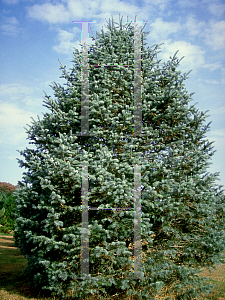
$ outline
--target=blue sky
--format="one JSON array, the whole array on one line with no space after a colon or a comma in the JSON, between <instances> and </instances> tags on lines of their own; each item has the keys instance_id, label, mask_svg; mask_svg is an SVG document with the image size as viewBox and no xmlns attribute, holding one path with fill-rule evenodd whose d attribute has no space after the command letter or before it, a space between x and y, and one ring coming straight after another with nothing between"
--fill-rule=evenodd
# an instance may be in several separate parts
<instances>
[{"instance_id":1,"label":"blue sky","mask_svg":"<svg viewBox=\"0 0 225 300\"><path fill-rule=\"evenodd\" d=\"M2 0L0 4L0 60L1 64L0 83L0 182L7 182L16 185L25 170L20 168L16 158L22 158L16 150L22 150L29 146L24 127L31 122L31 116L35 119L47 110L43 105L44 90L48 95L53 96L53 91L49 86L53 81L63 84L58 59L68 68L72 67L73 47L81 49L80 42L76 39L81 39L81 24L74 24L73 21L98 21L89 25L94 34L98 33L112 14L116 22L121 14L125 22L129 16L129 21L133 21L137 14L137 21L148 21L144 31L150 31L146 41L150 45L163 43L160 56L164 62L179 49L178 57L185 56L180 65L180 70L186 72L192 69L186 84L189 93L195 92L192 104L197 103L197 107L201 110L209 110L208 122L212 121L211 129L207 136L210 141L215 141L214 146L217 151L213 157L209 172L220 172L220 181L217 183L225 186L225 164L224 159L225 137L225 4L223 0L149 0L143 1L97 0L93 1L87 0L38 1L28 0ZM92 43L91 37L88 43Z\"/></svg>"}]
</instances>

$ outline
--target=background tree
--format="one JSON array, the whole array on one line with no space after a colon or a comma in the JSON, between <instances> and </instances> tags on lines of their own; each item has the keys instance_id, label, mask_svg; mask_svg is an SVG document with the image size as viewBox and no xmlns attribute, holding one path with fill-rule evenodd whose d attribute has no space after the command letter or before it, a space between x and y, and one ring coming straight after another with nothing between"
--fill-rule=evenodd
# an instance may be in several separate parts
<instances>
[{"instance_id":1,"label":"background tree","mask_svg":"<svg viewBox=\"0 0 225 300\"><path fill-rule=\"evenodd\" d=\"M5 182L0 182L0 193L3 193L7 195L5 196L10 196L12 193L13 195L13 193L17 187L18 186L15 186L9 183Z\"/></svg>"},{"instance_id":2,"label":"background tree","mask_svg":"<svg viewBox=\"0 0 225 300\"><path fill-rule=\"evenodd\" d=\"M14 228L15 217L13 211L15 207L14 197L12 192L7 195L6 193L2 193L1 191L0 196L0 232L3 233L11 233Z\"/></svg>"},{"instance_id":3,"label":"background tree","mask_svg":"<svg viewBox=\"0 0 225 300\"><path fill-rule=\"evenodd\" d=\"M108 23L108 32L97 33L89 52L89 136L81 136L81 71L82 53L75 49L74 56L74 64L69 74L61 64L62 76L66 81L65 87L55 83L51 86L54 91L55 99L45 95L44 105L50 110L40 119L34 120L27 130L28 138L35 149L28 148L20 152L25 160L19 160L20 166L27 168L16 192L16 232L21 250L28 260L27 272L35 286L59 296L72 296L79 299L91 293L112 296L123 293L136 294L139 298L154 299L156 295L176 297L174 299L193 299L200 296L202 292L209 292L210 288L198 274L202 267L211 267L220 262L225 243L224 228L224 196L222 188L216 184L217 174L206 173L214 152L212 144L207 140L206 135L210 124L205 125L206 113L198 110L194 105L190 105L191 97L183 85L188 74L183 74L177 69L180 61L175 54L167 63L161 63L157 57L159 46L145 48L144 40L147 33L142 31L142 135L135 135L133 123L134 39L134 27L131 23L122 24L122 18L117 25L113 20ZM88 163L89 184L88 207L114 208L134 206L134 164L141 166L142 186L142 271L146 279L134 279L132 268L133 219L135 213L131 210L89 210L89 244L90 274L92 278L80 280L81 266L81 201L82 167L83 163Z\"/></svg>"},{"instance_id":4,"label":"background tree","mask_svg":"<svg viewBox=\"0 0 225 300\"><path fill-rule=\"evenodd\" d=\"M13 210L15 206L13 194L17 187L9 183L5 182L0 182L0 228L0 232L5 233L11 233L11 232L14 228L14 224L15 218L13 214Z\"/></svg>"}]
</instances>

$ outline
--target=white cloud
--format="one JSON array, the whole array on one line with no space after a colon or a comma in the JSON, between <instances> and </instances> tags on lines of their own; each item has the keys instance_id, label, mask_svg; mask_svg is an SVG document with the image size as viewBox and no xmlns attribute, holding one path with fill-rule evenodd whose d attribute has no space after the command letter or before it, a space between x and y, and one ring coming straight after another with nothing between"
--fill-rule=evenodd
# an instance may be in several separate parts
<instances>
[{"instance_id":1,"label":"white cloud","mask_svg":"<svg viewBox=\"0 0 225 300\"><path fill-rule=\"evenodd\" d=\"M0 103L0 128L4 128L6 129L10 127L19 126L24 126L27 121L29 121L30 117L27 112L27 111L18 107L17 106L17 105L9 103Z\"/></svg>"},{"instance_id":2,"label":"white cloud","mask_svg":"<svg viewBox=\"0 0 225 300\"><path fill-rule=\"evenodd\" d=\"M18 35L16 34L20 31L19 27L19 23L15 17L4 17L2 24L1 23L0 28L3 34L13 36Z\"/></svg>"},{"instance_id":3,"label":"white cloud","mask_svg":"<svg viewBox=\"0 0 225 300\"><path fill-rule=\"evenodd\" d=\"M166 6L167 8L170 4L170 1L168 0L154 0L150 1L148 0L143 1L145 2L145 5L149 5L150 4L157 7L157 9L162 11L166 9Z\"/></svg>"},{"instance_id":4,"label":"white cloud","mask_svg":"<svg viewBox=\"0 0 225 300\"><path fill-rule=\"evenodd\" d=\"M157 18L154 22L150 24L151 30L151 39L153 39L160 43L167 39L170 35L179 32L182 28L179 22L166 22L161 19L162 18Z\"/></svg>"},{"instance_id":5,"label":"white cloud","mask_svg":"<svg viewBox=\"0 0 225 300\"><path fill-rule=\"evenodd\" d=\"M36 4L30 7L27 7L27 15L32 18L41 21L45 21L51 24L69 23L73 21L77 21L87 19L93 22L96 18L100 20L99 25L102 19L105 25L105 18L111 17L111 14L125 16L129 15L133 20L136 14L140 20L144 20L148 15L146 8L142 8L138 7L135 3L118 0L113 1L109 0L101 1L103 0L96 0L92 1L88 0L79 1L69 0L63 0L60 4L54 4L48 3L40 4ZM164 6L168 1L164 0L154 0L155 4L159 4L160 6Z\"/></svg>"},{"instance_id":6,"label":"white cloud","mask_svg":"<svg viewBox=\"0 0 225 300\"><path fill-rule=\"evenodd\" d=\"M205 42L215 50L221 50L225 48L225 21L221 21L217 22L211 22L210 24L210 28L206 29Z\"/></svg>"},{"instance_id":7,"label":"white cloud","mask_svg":"<svg viewBox=\"0 0 225 300\"><path fill-rule=\"evenodd\" d=\"M72 42L75 36L75 34L64 30L59 30L58 37L59 41L60 41L58 45L54 46L53 47L53 48L56 52L66 54L70 54L72 53L72 49L75 45L75 42Z\"/></svg>"},{"instance_id":8,"label":"white cloud","mask_svg":"<svg viewBox=\"0 0 225 300\"><path fill-rule=\"evenodd\" d=\"M41 98L30 96L24 96L21 101L23 104L30 108L32 107L32 111L34 107L35 108L40 107L41 103L43 102L43 98L39 97Z\"/></svg>"},{"instance_id":9,"label":"white cloud","mask_svg":"<svg viewBox=\"0 0 225 300\"><path fill-rule=\"evenodd\" d=\"M221 114L219 115L224 114L225 116L225 106L217 108L214 108L210 109L210 115L216 115ZM223 130L222 134L218 134L220 135L224 135L225 137L225 133Z\"/></svg>"},{"instance_id":10,"label":"white cloud","mask_svg":"<svg viewBox=\"0 0 225 300\"><path fill-rule=\"evenodd\" d=\"M209 4L208 8L209 10L213 15L218 17L219 15L219 17L222 16L222 15L225 11L225 4L221 4L211 3L213 4Z\"/></svg>"},{"instance_id":11,"label":"white cloud","mask_svg":"<svg viewBox=\"0 0 225 300\"><path fill-rule=\"evenodd\" d=\"M136 13L138 15L139 10L137 6L127 2L117 0L113 1L107 0L108 1L103 1L101 2L100 11L106 12L104 11L110 12L110 14L112 14L116 15L120 13L120 15L127 16L127 15L131 16L131 15L135 16ZM118 18L114 19L116 22ZM96 12L97 14L97 11ZM140 19L140 16L139 17Z\"/></svg>"},{"instance_id":12,"label":"white cloud","mask_svg":"<svg viewBox=\"0 0 225 300\"><path fill-rule=\"evenodd\" d=\"M32 109L36 109L43 101L43 99L42 98L38 98L36 95L37 92L41 92L36 88L30 87L16 83L12 83L10 84L1 84L0 87L0 101L5 102L10 102L19 103L24 106L25 105L29 107L32 107Z\"/></svg>"},{"instance_id":13,"label":"white cloud","mask_svg":"<svg viewBox=\"0 0 225 300\"><path fill-rule=\"evenodd\" d=\"M211 79L210 80L206 80L204 81L208 84L215 84L213 85L217 84L220 84L221 82L217 80Z\"/></svg>"},{"instance_id":14,"label":"white cloud","mask_svg":"<svg viewBox=\"0 0 225 300\"><path fill-rule=\"evenodd\" d=\"M182 68L182 70L186 71L186 72L190 70L196 71L198 69L196 68L204 67L205 63L204 54L205 52L200 48L202 47L197 46L185 41L181 41L173 42L171 40L167 40L162 47L163 52L159 55L166 61L170 58L169 57L174 55L177 50L179 50L177 57L180 58L184 56L185 56L183 60L182 60L180 64Z\"/></svg>"},{"instance_id":15,"label":"white cloud","mask_svg":"<svg viewBox=\"0 0 225 300\"><path fill-rule=\"evenodd\" d=\"M0 102L0 142L3 144L7 143L14 144L18 143L22 141L25 141L26 137L26 135L25 130L22 128L27 126L25 125L31 123L31 117L35 118L37 116L36 115L32 113L20 108L16 105L15 104L7 103Z\"/></svg>"},{"instance_id":16,"label":"white cloud","mask_svg":"<svg viewBox=\"0 0 225 300\"><path fill-rule=\"evenodd\" d=\"M195 18L194 16L188 16L186 24L185 23L184 27L192 37L193 36L199 35L198 36L202 34L202 30L203 30L205 26L205 22L198 22Z\"/></svg>"},{"instance_id":17,"label":"white cloud","mask_svg":"<svg viewBox=\"0 0 225 300\"><path fill-rule=\"evenodd\" d=\"M221 69L222 71L222 64L219 62L214 62L216 63L208 64L206 63L204 66L204 68L206 68L210 70L210 71L214 71L218 69Z\"/></svg>"},{"instance_id":18,"label":"white cloud","mask_svg":"<svg viewBox=\"0 0 225 300\"><path fill-rule=\"evenodd\" d=\"M211 132L211 135L213 135L217 137L221 137L225 138L225 128L220 128L222 129L215 130Z\"/></svg>"},{"instance_id":19,"label":"white cloud","mask_svg":"<svg viewBox=\"0 0 225 300\"><path fill-rule=\"evenodd\" d=\"M84 13L85 11L88 16L87 8L87 4L86 1L82 1L82 2L68 0L67 2L68 8L72 15L74 19L74 21L81 20L79 19L85 15ZM92 4L92 1L91 2Z\"/></svg>"},{"instance_id":20,"label":"white cloud","mask_svg":"<svg viewBox=\"0 0 225 300\"><path fill-rule=\"evenodd\" d=\"M50 3L45 3L40 5L38 4L32 6L27 8L27 12L28 16L34 19L41 21L46 21L52 24L61 23L68 23L70 20L71 15L69 11L61 4L54 5Z\"/></svg>"},{"instance_id":21,"label":"white cloud","mask_svg":"<svg viewBox=\"0 0 225 300\"><path fill-rule=\"evenodd\" d=\"M13 84L1 84L0 87L0 96L5 97L3 96L11 97L11 99L15 97L15 100L17 100L20 95L23 94L28 94L32 92L32 88L19 84L15 83L11 83Z\"/></svg>"},{"instance_id":22,"label":"white cloud","mask_svg":"<svg viewBox=\"0 0 225 300\"><path fill-rule=\"evenodd\" d=\"M74 49L75 48L79 50L81 50L80 41L75 38L77 35L78 30L80 33L81 34L81 30L80 30L76 27L74 27L73 30L75 32L71 32L64 30L59 30L57 39L59 40L59 44L54 46L53 47L53 48L56 52L65 54L70 55L73 53ZM94 43L90 37L90 32L89 34L89 45L90 45ZM81 40L81 36L80 37L79 39Z\"/></svg>"}]
</instances>

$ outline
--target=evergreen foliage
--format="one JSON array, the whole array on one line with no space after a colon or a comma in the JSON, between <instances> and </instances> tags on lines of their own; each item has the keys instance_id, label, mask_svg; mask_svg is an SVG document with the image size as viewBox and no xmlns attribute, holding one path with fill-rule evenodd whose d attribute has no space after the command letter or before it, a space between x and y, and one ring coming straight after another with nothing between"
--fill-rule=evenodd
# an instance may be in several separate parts
<instances>
[{"instance_id":1,"label":"evergreen foliage","mask_svg":"<svg viewBox=\"0 0 225 300\"><path fill-rule=\"evenodd\" d=\"M14 228L15 217L13 213L13 211L15 207L14 197L12 193L12 191L10 195L10 193L8 193L8 197L6 193L0 193L0 232L6 233L10 233Z\"/></svg>"},{"instance_id":2,"label":"evergreen foliage","mask_svg":"<svg viewBox=\"0 0 225 300\"><path fill-rule=\"evenodd\" d=\"M106 32L98 33L89 51L89 128L90 136L81 136L81 71L82 53L75 49L72 70L68 73L65 66L61 65L62 76L66 81L65 87L55 83L51 86L54 91L55 99L45 95L44 105L50 110L41 119L33 120L27 131L29 140L35 147L19 152L25 159L19 160L20 166L27 169L16 193L16 231L19 247L28 260L27 273L36 287L49 291L53 295L81 299L87 295L96 293L103 297L123 293L134 294L143 299L155 299L156 294L177 299L192 299L211 289L199 275L201 267L211 267L220 262L225 245L224 224L224 196L222 188L215 183L219 175L207 173L211 158L214 152L213 146L206 137L210 124L206 124L207 112L201 112L194 105L190 105L192 95L185 89L184 82L189 74L183 74L178 69L180 61L175 54L165 64L158 60L159 46L144 48L146 33L142 31L142 135L133 135L134 26L128 22L123 25L121 19L118 24L111 19L108 24ZM81 276L81 203L82 167L83 163L88 163L89 186L88 203L89 207L113 208L134 206L134 164L141 166L142 202L142 270L146 279L132 279L133 233L134 210L89 210L89 240L90 278L83 280L76 278Z\"/></svg>"}]
</instances>

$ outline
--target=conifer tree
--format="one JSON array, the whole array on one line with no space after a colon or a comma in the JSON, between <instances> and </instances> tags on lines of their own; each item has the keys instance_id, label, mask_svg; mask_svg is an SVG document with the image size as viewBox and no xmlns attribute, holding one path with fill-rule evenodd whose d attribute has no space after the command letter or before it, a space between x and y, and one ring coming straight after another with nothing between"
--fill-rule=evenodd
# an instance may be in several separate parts
<instances>
[{"instance_id":1,"label":"conifer tree","mask_svg":"<svg viewBox=\"0 0 225 300\"><path fill-rule=\"evenodd\" d=\"M191 96L183 85L188 76L177 69L180 62L176 54L164 63L158 60L159 45L145 48L145 38L147 33L142 30L142 40L141 47L142 123L141 134L134 133L134 26L130 21L123 24L120 18L118 25L113 19L108 22L107 31L97 32L89 51L89 135L81 135L82 53L75 49L72 69L68 73L65 66L61 65L62 76L66 81L65 87L55 83L51 86L54 90L55 100L46 94L44 104L49 110L42 119L34 120L27 130L28 138L34 149L27 148L19 153L25 158L19 161L21 167L27 168L16 192L16 227L15 231L21 251L28 259L27 273L36 287L49 291L53 295L81 299L91 294L99 295L106 299L119 294L136 295L141 299L155 299L157 294L166 299L192 299L210 291L209 285L198 274L202 267L209 268L220 262L224 248L224 196L222 187L215 184L219 174L206 173L214 152L213 145L205 137L211 123L206 125L207 112L201 112L194 105L190 105ZM141 173L141 257L141 277L133 277L134 229L135 203L138 193L134 183ZM81 186L87 183L88 175L88 233L86 229L89 242L89 276L82 275L82 239L85 235L84 225L82 221L82 201L87 195Z\"/></svg>"}]
</instances>

